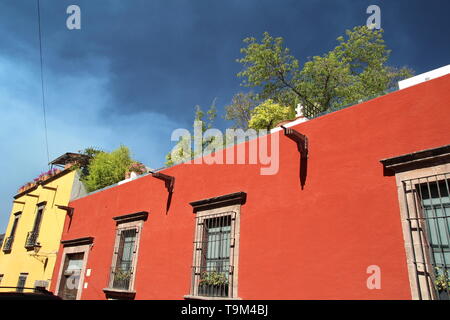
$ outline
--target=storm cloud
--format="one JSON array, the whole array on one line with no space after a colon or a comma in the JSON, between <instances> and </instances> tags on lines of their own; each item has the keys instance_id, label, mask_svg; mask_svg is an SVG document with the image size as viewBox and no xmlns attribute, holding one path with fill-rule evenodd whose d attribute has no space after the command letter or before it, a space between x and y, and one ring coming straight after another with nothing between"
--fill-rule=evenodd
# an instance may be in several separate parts
<instances>
[{"instance_id":1,"label":"storm cloud","mask_svg":"<svg viewBox=\"0 0 450 320\"><path fill-rule=\"evenodd\" d=\"M447 19L450 3L434 0L425 1L281 0L127 0L41 0L42 31L46 103L50 159L68 151L77 151L91 145L111 151L122 143L131 147L135 158L154 168L162 166L165 154L172 148L171 133L175 128L191 128L194 106L198 104L206 108L216 97L219 111L230 101L233 94L243 89L236 74L241 68L235 60L239 57L243 38L251 36L260 37L265 30L276 36L282 36L293 54L303 63L311 56L322 54L335 46L337 37L353 26L365 24L367 18L366 9L371 3L381 6L382 26L385 30L385 39L392 52L390 64L398 66L409 66L419 73L449 64L450 46ZM2 177L0 187L0 232L5 229L13 196L18 187L33 178L46 169L47 157L45 149L40 84L39 53L36 2L29 0L3 0L0 4L0 120ZM76 3L81 9L81 30L67 30L66 25L66 7ZM217 126L223 129L231 124L222 119L217 119Z\"/></svg>"}]
</instances>

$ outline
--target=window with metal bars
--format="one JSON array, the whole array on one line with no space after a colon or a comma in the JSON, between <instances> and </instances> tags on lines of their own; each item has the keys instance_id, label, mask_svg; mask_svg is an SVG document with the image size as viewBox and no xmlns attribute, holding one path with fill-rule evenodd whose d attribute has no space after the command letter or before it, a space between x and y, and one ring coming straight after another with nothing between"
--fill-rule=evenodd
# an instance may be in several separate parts
<instances>
[{"instance_id":1,"label":"window with metal bars","mask_svg":"<svg viewBox=\"0 0 450 320\"><path fill-rule=\"evenodd\" d=\"M23 292L25 287L26 282L28 275L28 273L21 273L19 276L19 277L16 290L18 292Z\"/></svg>"},{"instance_id":2,"label":"window with metal bars","mask_svg":"<svg viewBox=\"0 0 450 320\"><path fill-rule=\"evenodd\" d=\"M127 228L117 229L117 238L114 253L113 265L111 269L111 274L109 282L109 288L124 290L131 290L131 285L134 271L133 268L133 263L135 258L136 248L136 241L138 230L135 226L131 228Z\"/></svg>"},{"instance_id":3,"label":"window with metal bars","mask_svg":"<svg viewBox=\"0 0 450 320\"><path fill-rule=\"evenodd\" d=\"M191 290L192 294L197 296L218 297L233 297L234 242L236 212L225 212L221 213L208 215L199 215L196 219L196 234L194 244L194 265L192 268L192 286Z\"/></svg>"},{"instance_id":4,"label":"window with metal bars","mask_svg":"<svg viewBox=\"0 0 450 320\"><path fill-rule=\"evenodd\" d=\"M450 174L440 174L430 176L406 180L402 181L404 196L405 196L407 221L411 246L412 261L415 268L415 282L419 299L439 299L448 300L450 295L450 196Z\"/></svg>"},{"instance_id":5,"label":"window with metal bars","mask_svg":"<svg viewBox=\"0 0 450 320\"><path fill-rule=\"evenodd\" d=\"M3 251L5 252L9 252L12 250L12 246L13 244L16 231L21 214L21 212L15 213L13 225L9 236L4 240Z\"/></svg>"},{"instance_id":6,"label":"window with metal bars","mask_svg":"<svg viewBox=\"0 0 450 320\"><path fill-rule=\"evenodd\" d=\"M25 245L26 248L34 248L38 243L38 238L41 224L46 202L38 204L37 209L35 220L32 231L28 232Z\"/></svg>"}]
</instances>

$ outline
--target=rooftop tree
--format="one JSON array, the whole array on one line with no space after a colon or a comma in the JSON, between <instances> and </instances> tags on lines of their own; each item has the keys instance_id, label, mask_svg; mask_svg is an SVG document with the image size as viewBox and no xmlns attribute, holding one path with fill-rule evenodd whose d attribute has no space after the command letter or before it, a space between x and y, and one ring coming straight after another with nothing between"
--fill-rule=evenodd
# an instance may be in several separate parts
<instances>
[{"instance_id":1,"label":"rooftop tree","mask_svg":"<svg viewBox=\"0 0 450 320\"><path fill-rule=\"evenodd\" d=\"M129 149L125 146L122 145L117 149L111 152L97 151L93 152L93 157L87 168L88 170L86 175L82 175L81 180L85 185L88 192L91 192L114 184L124 179L127 171L134 162L131 157Z\"/></svg>"},{"instance_id":2,"label":"rooftop tree","mask_svg":"<svg viewBox=\"0 0 450 320\"><path fill-rule=\"evenodd\" d=\"M247 46L241 49L244 56L237 60L243 67L242 71L237 74L243 80L241 85L254 88L257 97L252 99L259 101L271 99L276 103L286 106L294 110L296 105L300 102L305 108L306 114L315 114L349 104L354 104L361 100L383 94L397 87L397 81L411 76L413 71L407 68L395 68L387 65L390 53L383 39L383 30L370 29L365 26L357 26L351 30L347 30L344 36L337 38L338 44L333 50L321 56L315 56L301 66L298 60L290 54L290 50L284 46L284 40L280 37L273 38L267 31L260 42L254 37L243 39ZM236 121L242 128L246 128L246 120L249 112L248 108L243 108L239 96L235 96L231 104L227 109L228 119Z\"/></svg>"}]
</instances>

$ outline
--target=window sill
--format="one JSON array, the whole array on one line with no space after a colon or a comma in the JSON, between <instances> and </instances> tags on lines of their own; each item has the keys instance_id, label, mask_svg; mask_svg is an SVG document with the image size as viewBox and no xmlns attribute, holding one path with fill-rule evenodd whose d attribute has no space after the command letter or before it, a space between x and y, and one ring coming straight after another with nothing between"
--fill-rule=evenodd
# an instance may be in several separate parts
<instances>
[{"instance_id":1,"label":"window sill","mask_svg":"<svg viewBox=\"0 0 450 320\"><path fill-rule=\"evenodd\" d=\"M111 288L104 288L103 291L105 294L107 298L118 299L122 299L133 300L136 294L136 291L127 290Z\"/></svg>"},{"instance_id":2,"label":"window sill","mask_svg":"<svg viewBox=\"0 0 450 320\"><path fill-rule=\"evenodd\" d=\"M237 297L238 298L220 297L200 296L192 295L185 295L184 298L186 300L242 300L241 298Z\"/></svg>"}]
</instances>

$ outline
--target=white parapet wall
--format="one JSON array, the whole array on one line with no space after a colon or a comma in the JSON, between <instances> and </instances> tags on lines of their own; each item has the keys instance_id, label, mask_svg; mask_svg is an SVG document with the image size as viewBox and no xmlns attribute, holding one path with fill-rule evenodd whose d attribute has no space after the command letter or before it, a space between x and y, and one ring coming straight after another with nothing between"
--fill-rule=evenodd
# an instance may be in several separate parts
<instances>
[{"instance_id":1,"label":"white parapet wall","mask_svg":"<svg viewBox=\"0 0 450 320\"><path fill-rule=\"evenodd\" d=\"M405 88L410 87L423 82L446 75L450 73L450 65L446 65L446 66L424 73L418 75L398 82L399 88L400 90Z\"/></svg>"}]
</instances>

